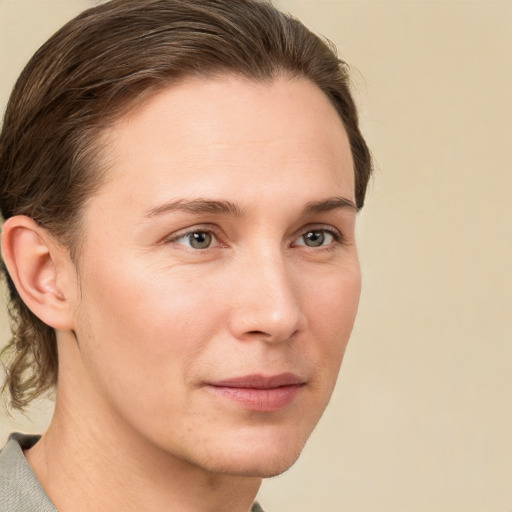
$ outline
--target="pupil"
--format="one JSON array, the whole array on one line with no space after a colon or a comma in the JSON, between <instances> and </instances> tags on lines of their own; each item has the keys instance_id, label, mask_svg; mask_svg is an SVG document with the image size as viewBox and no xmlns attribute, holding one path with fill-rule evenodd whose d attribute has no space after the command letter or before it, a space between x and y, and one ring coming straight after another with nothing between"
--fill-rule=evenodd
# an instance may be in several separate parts
<instances>
[{"instance_id":1,"label":"pupil","mask_svg":"<svg viewBox=\"0 0 512 512\"><path fill-rule=\"evenodd\" d=\"M211 234L204 232L197 232L190 235L190 243L193 248L200 249L204 249L209 247L211 243Z\"/></svg>"},{"instance_id":2,"label":"pupil","mask_svg":"<svg viewBox=\"0 0 512 512\"><path fill-rule=\"evenodd\" d=\"M324 243L325 237L324 233L320 231L310 231L312 232L308 232L305 236L305 241L306 245L314 247L320 246Z\"/></svg>"}]
</instances>

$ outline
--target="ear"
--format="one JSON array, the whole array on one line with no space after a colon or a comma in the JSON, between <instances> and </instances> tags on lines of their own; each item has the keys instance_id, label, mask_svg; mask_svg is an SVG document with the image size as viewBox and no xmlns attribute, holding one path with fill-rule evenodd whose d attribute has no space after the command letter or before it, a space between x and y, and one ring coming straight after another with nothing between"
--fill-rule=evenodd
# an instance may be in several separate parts
<instances>
[{"instance_id":1,"label":"ear","mask_svg":"<svg viewBox=\"0 0 512 512\"><path fill-rule=\"evenodd\" d=\"M76 271L67 250L60 245L49 235L47 231L35 223L31 218L19 215L10 218L3 223L1 242L2 255L9 274L21 298L28 308L42 321L53 328L68 330L74 328L72 304L75 296Z\"/></svg>"}]
</instances>

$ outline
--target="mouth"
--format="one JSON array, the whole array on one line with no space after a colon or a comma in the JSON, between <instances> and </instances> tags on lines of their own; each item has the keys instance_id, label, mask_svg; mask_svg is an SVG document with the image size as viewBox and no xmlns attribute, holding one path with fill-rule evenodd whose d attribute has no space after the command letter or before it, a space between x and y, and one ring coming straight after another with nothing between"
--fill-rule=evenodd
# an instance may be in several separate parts
<instances>
[{"instance_id":1,"label":"mouth","mask_svg":"<svg viewBox=\"0 0 512 512\"><path fill-rule=\"evenodd\" d=\"M306 384L305 380L294 374L290 373L285 373L273 376L253 375L249 375L225 380L210 382L206 384L207 390L220 397L227 399L248 410L256 412L270 412L277 411L284 408L294 402L301 390Z\"/></svg>"}]
</instances>

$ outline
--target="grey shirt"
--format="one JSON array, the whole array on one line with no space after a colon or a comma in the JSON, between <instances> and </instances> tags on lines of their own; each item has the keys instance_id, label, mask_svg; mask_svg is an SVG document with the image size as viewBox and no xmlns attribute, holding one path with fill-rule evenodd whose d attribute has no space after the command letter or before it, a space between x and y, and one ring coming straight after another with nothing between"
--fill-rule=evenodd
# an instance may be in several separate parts
<instances>
[{"instance_id":1,"label":"grey shirt","mask_svg":"<svg viewBox=\"0 0 512 512\"><path fill-rule=\"evenodd\" d=\"M0 512L58 512L56 508L45 492L25 457L22 451L31 447L39 440L40 436L32 436L15 433L11 435L5 447L0 453ZM259 504L253 503L252 512L263 512Z\"/></svg>"},{"instance_id":2,"label":"grey shirt","mask_svg":"<svg viewBox=\"0 0 512 512\"><path fill-rule=\"evenodd\" d=\"M19 434L12 434L4 448L0 453L0 511L5 512L57 512L56 508L46 494L23 454L23 450L32 447L38 440L40 436L31 436Z\"/></svg>"}]
</instances>

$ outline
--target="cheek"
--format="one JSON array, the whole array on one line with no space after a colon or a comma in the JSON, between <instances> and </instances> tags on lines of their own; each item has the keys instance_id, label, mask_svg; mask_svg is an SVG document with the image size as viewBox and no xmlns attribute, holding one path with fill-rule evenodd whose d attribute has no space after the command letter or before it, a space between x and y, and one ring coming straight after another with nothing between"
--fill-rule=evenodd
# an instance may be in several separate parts
<instances>
[{"instance_id":1,"label":"cheek","mask_svg":"<svg viewBox=\"0 0 512 512\"><path fill-rule=\"evenodd\" d=\"M83 276L83 320L79 340L84 337L88 345L83 348L88 364L96 379L104 383L106 388L117 395L133 391L144 393L148 388L153 390L146 396L168 395L173 388L183 382L192 371L194 364L222 323L222 303L218 300L212 300L212 293L205 293L204 286L211 283L200 284L192 277L177 277L172 270L153 272L120 262L115 268L99 265Z\"/></svg>"},{"instance_id":2,"label":"cheek","mask_svg":"<svg viewBox=\"0 0 512 512\"><path fill-rule=\"evenodd\" d=\"M332 272L329 277L322 280L321 286L309 287L315 292L307 294L307 308L308 324L313 337L316 341L315 345L323 368L322 373L334 385L337 375L353 326L357 311L361 287L361 279L358 265L354 264L340 272Z\"/></svg>"},{"instance_id":3,"label":"cheek","mask_svg":"<svg viewBox=\"0 0 512 512\"><path fill-rule=\"evenodd\" d=\"M358 263L354 261L352 265L339 269L335 269L331 272L327 272L319 282L312 281L307 288L314 291L308 294L304 289L304 295L308 298L309 320L315 324L319 330L323 328L333 333L348 335L351 331L357 310L361 288L361 277Z\"/></svg>"}]
</instances>

